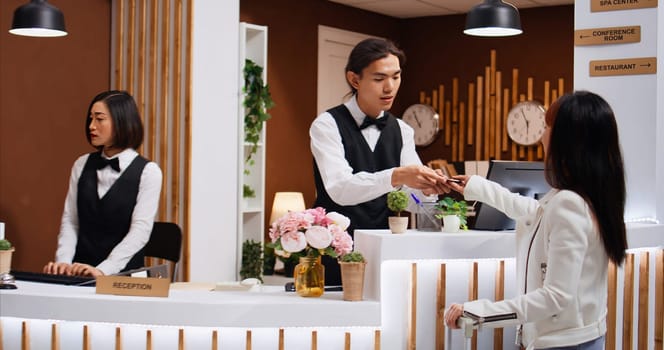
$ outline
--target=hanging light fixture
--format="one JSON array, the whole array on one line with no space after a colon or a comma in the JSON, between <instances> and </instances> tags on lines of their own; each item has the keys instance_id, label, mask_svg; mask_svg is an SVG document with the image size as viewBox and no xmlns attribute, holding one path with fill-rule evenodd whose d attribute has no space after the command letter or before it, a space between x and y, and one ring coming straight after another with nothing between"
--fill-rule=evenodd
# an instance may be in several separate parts
<instances>
[{"instance_id":1,"label":"hanging light fixture","mask_svg":"<svg viewBox=\"0 0 664 350\"><path fill-rule=\"evenodd\" d=\"M16 35L39 37L57 37L67 35L65 28L64 17L62 12L54 6L49 4L46 0L31 0L30 2L16 9L14 13L12 27L9 32Z\"/></svg>"},{"instance_id":2,"label":"hanging light fixture","mask_svg":"<svg viewBox=\"0 0 664 350\"><path fill-rule=\"evenodd\" d=\"M466 19L466 25L464 33L469 35L493 37L518 35L522 33L519 13L516 7L501 0L484 0L484 2L472 8L468 13Z\"/></svg>"}]
</instances>

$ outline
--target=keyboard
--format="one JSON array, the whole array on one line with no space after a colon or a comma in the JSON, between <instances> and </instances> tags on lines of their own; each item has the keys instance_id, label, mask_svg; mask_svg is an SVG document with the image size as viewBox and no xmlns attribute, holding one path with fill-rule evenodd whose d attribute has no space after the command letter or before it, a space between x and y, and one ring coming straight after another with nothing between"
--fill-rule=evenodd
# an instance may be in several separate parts
<instances>
[{"instance_id":1,"label":"keyboard","mask_svg":"<svg viewBox=\"0 0 664 350\"><path fill-rule=\"evenodd\" d=\"M79 285L86 286L95 286L94 277L78 276L57 275L34 272L12 270L10 273L16 280L23 281L46 283L77 286Z\"/></svg>"}]
</instances>

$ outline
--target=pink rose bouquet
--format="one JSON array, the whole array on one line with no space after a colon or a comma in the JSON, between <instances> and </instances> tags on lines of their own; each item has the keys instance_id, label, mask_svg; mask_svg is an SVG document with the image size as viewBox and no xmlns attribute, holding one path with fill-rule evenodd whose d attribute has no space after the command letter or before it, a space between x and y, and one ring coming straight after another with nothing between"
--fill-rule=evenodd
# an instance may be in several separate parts
<instances>
[{"instance_id":1,"label":"pink rose bouquet","mask_svg":"<svg viewBox=\"0 0 664 350\"><path fill-rule=\"evenodd\" d=\"M347 231L350 221L347 217L335 212L326 213L324 208L319 207L298 212L291 211L273 223L269 231L269 235L276 254L287 258L296 253L305 256L311 256L328 255L332 257L337 257L351 252L353 247L353 240Z\"/></svg>"}]
</instances>

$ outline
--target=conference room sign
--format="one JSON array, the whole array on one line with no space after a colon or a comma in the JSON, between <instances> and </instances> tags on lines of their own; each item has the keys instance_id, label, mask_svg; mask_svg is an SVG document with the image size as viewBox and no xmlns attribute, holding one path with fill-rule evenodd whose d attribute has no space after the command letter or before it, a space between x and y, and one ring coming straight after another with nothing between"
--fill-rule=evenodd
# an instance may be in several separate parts
<instances>
[{"instance_id":1,"label":"conference room sign","mask_svg":"<svg viewBox=\"0 0 664 350\"><path fill-rule=\"evenodd\" d=\"M613 44L636 43L641 41L641 26L635 26L610 27L602 28L596 28L575 30L574 42L575 46L598 45Z\"/></svg>"}]
</instances>

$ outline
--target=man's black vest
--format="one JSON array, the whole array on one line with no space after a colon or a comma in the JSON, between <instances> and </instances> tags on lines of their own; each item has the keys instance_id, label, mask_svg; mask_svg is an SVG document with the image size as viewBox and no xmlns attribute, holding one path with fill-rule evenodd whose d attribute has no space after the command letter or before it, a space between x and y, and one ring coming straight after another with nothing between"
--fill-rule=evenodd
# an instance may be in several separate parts
<instances>
[{"instance_id":1,"label":"man's black vest","mask_svg":"<svg viewBox=\"0 0 664 350\"><path fill-rule=\"evenodd\" d=\"M381 132L375 148L372 152L356 122L345 105L340 105L327 111L335 120L341 137L346 159L353 170L353 174L363 171L372 173L391 168L400 166L401 149L403 144L401 132L396 117L386 112L383 118L388 118L387 123ZM387 193L375 199L357 205L343 206L336 203L330 198L324 187L317 164L314 159L314 172L317 195L315 206L321 206L328 212L335 211L348 217L351 222L348 231L352 236L355 228L366 229L388 229L388 216L392 215L387 206L386 201Z\"/></svg>"},{"instance_id":2,"label":"man's black vest","mask_svg":"<svg viewBox=\"0 0 664 350\"><path fill-rule=\"evenodd\" d=\"M74 262L78 262L96 266L106 259L115 246L125 237L129 230L133 213L137 198L141 175L148 161L141 156L137 156L101 199L98 195L97 184L97 165L101 158L100 152L90 154L78 182L78 190L77 203L79 223L78 241L74 258ZM144 256L141 249L128 263L122 271L143 267L144 263Z\"/></svg>"}]
</instances>

